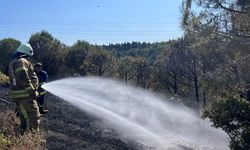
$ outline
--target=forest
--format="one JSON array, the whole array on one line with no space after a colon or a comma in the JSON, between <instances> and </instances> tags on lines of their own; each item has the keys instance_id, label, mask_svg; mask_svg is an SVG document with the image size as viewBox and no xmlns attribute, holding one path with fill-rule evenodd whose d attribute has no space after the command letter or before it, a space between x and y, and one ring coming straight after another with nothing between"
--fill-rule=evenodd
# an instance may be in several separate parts
<instances>
[{"instance_id":1,"label":"forest","mask_svg":"<svg viewBox=\"0 0 250 150\"><path fill-rule=\"evenodd\" d=\"M117 44L101 45L94 45L80 39L70 46L63 43L46 30L31 34L29 41L34 50L33 63L41 62L52 80L65 77L78 76L98 76L106 78L114 78L119 79L126 83L167 95L171 95L180 98L183 103L201 113L203 118L209 118L216 128L221 128L230 136L230 148L246 150L250 149L250 58L250 1L244 0L233 1L227 0L187 0L183 2L182 15L182 27L184 31L183 37L163 42L148 43L144 42L129 42ZM0 39L0 69L3 74L8 75L8 71L9 59L11 55L17 48L21 42L19 40L11 38Z\"/></svg>"}]
</instances>

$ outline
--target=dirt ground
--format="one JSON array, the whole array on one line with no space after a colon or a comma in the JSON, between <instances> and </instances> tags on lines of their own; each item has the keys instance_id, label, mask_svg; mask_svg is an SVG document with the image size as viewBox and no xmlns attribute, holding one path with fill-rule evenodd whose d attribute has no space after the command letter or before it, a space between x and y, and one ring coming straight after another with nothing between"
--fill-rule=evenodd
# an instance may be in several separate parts
<instances>
[{"instance_id":1,"label":"dirt ground","mask_svg":"<svg viewBox=\"0 0 250 150\"><path fill-rule=\"evenodd\" d=\"M133 146L120 140L117 135L116 132L110 129L104 128L101 126L101 122L97 119L90 116L76 108L59 99L49 94L46 96L47 100L47 108L49 109L49 113L45 115L42 121L42 127L46 132L47 144L47 148L52 150L67 149L74 149L95 150L134 150Z\"/></svg>"},{"instance_id":2,"label":"dirt ground","mask_svg":"<svg viewBox=\"0 0 250 150\"><path fill-rule=\"evenodd\" d=\"M65 102L54 96L50 94L46 94L46 107L50 112L42 117L41 124L41 129L44 130L46 139L46 149L51 150L59 150L63 149L68 150L131 150L144 149L140 145L133 142L125 142L118 138L117 132L111 129L103 127L101 121L85 113ZM1 98L8 99L8 88L0 88L0 94ZM13 109L13 111L15 107L13 104L11 105L0 102L0 110L9 109Z\"/></svg>"}]
</instances>

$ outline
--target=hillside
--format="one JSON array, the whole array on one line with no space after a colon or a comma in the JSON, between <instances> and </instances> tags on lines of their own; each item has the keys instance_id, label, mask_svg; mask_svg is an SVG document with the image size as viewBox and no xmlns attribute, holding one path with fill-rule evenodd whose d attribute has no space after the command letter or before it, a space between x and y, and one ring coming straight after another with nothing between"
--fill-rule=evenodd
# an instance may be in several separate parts
<instances>
[{"instance_id":1,"label":"hillside","mask_svg":"<svg viewBox=\"0 0 250 150\"><path fill-rule=\"evenodd\" d=\"M141 0L133 1L100 1L69 1L65 0L57 1L6 1L0 1L1 8L0 25L0 99L0 126L0 150L73 149L102 150L111 149L144 149L143 145L150 145L145 149L165 149L172 145L166 135L177 137L181 139L186 138L183 143L188 144L222 146L226 149L239 150L250 150L250 0L213 0L145 1ZM50 94L46 95L46 103L50 112L42 117L41 131L34 132L30 131L20 136L18 125L20 121L16 115L14 102L6 103L4 99L9 100L9 91L8 86L14 87L12 93L14 98L20 98L30 96L35 97L34 91L36 86L27 86L35 80L32 67L37 63L41 64L36 70L38 76L45 73L38 72L39 68L47 72L48 80L39 79L39 84L43 84L44 88L52 94L64 99L64 101ZM93 80L95 84L86 84L77 80L64 80L47 90L42 82L51 82L61 79L77 77L117 80L122 84L132 86L130 93L116 85L112 87L110 82L105 82L103 88L97 89L102 85L100 80ZM170 97L175 105L184 104L190 113L172 105L168 105L168 98L155 98L147 95L152 92L156 95L162 97ZM20 108L24 118L31 117L24 103ZM211 132L201 132L204 127L204 131L222 130L222 134ZM116 128L104 126L105 121L113 124ZM126 126L131 132L118 130L122 126ZM134 143L133 135L141 138L138 143ZM141 93L135 92L134 87L146 91ZM190 149L209 149L207 148L198 148L192 145ZM178 140L173 144L182 147ZM147 134L135 133L141 130ZM81 111L71 105L81 108ZM128 97L119 96L128 94ZM163 143L160 147L158 142ZM154 139L156 144L152 145ZM145 142L145 138L150 139ZM207 123L206 127L203 122Z\"/></svg>"}]
</instances>

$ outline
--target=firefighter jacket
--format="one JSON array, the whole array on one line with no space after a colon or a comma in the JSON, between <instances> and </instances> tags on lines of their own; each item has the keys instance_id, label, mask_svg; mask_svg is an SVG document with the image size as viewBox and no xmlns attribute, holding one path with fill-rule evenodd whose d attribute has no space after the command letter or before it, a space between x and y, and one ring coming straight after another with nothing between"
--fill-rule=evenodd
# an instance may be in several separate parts
<instances>
[{"instance_id":1,"label":"firefighter jacket","mask_svg":"<svg viewBox=\"0 0 250 150\"><path fill-rule=\"evenodd\" d=\"M25 58L16 58L12 60L9 66L9 72L11 88L11 92L10 94L13 100L14 99L23 99L30 98L35 99L37 95L37 93L36 91L38 87L38 78L34 71L32 64Z\"/></svg>"}]
</instances>

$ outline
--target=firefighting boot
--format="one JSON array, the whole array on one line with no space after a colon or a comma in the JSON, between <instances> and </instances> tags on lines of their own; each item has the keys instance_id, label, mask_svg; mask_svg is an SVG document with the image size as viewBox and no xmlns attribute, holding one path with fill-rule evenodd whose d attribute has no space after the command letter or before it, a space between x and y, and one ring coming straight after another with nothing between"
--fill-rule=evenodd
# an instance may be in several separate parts
<instances>
[{"instance_id":1,"label":"firefighting boot","mask_svg":"<svg viewBox=\"0 0 250 150\"><path fill-rule=\"evenodd\" d=\"M39 111L41 115L42 113L42 115L48 113L48 110L44 109L44 107L39 107Z\"/></svg>"}]
</instances>

